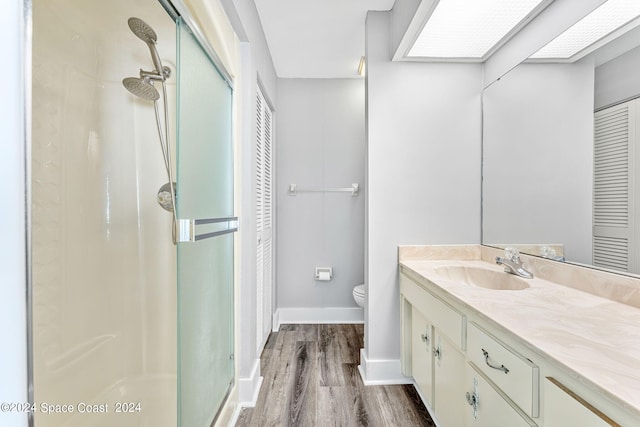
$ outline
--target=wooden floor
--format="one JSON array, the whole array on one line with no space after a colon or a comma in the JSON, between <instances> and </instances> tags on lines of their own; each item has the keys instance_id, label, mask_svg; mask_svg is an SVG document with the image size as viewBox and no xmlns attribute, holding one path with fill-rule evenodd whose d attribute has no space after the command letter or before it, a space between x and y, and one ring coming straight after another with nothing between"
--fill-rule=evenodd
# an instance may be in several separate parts
<instances>
[{"instance_id":1,"label":"wooden floor","mask_svg":"<svg viewBox=\"0 0 640 427\"><path fill-rule=\"evenodd\" d=\"M395 427L422 426L435 426L412 385L376 386L365 387L358 372L359 352L363 345L363 325L281 325L279 332L270 335L261 358L261 370L263 381L255 408L244 408L235 426L391 426Z\"/></svg>"}]
</instances>

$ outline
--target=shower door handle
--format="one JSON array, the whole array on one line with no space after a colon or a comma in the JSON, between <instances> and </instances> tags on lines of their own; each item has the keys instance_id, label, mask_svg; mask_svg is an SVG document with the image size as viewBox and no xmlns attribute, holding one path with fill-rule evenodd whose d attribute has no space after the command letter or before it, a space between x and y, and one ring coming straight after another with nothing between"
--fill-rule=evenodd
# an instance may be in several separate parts
<instances>
[{"instance_id":1,"label":"shower door handle","mask_svg":"<svg viewBox=\"0 0 640 427\"><path fill-rule=\"evenodd\" d=\"M194 242L235 232L238 230L238 217L222 217L220 218L194 219L179 219L177 230L177 242L181 243L188 242Z\"/></svg>"}]
</instances>

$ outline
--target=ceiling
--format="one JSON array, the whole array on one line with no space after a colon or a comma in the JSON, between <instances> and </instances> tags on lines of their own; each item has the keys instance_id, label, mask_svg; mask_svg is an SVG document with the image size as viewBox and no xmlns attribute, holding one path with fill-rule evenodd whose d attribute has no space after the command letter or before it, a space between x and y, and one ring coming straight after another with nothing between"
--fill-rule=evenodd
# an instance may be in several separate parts
<instances>
[{"instance_id":1,"label":"ceiling","mask_svg":"<svg viewBox=\"0 0 640 427\"><path fill-rule=\"evenodd\" d=\"M278 77L285 78L359 78L357 70L360 59L365 53L365 21L368 10L390 10L396 0L254 0L264 31Z\"/></svg>"}]
</instances>

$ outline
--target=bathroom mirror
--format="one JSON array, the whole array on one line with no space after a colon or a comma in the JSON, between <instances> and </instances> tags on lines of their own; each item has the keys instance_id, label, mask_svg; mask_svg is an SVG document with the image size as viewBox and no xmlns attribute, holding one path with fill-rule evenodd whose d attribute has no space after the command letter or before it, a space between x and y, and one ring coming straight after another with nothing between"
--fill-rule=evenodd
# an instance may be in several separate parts
<instances>
[{"instance_id":1,"label":"bathroom mirror","mask_svg":"<svg viewBox=\"0 0 640 427\"><path fill-rule=\"evenodd\" d=\"M640 273L640 229L636 239L633 235L633 223L640 224L640 196L634 207L633 193L640 193L640 188L629 182L626 211L630 231L626 236L626 247L610 243L621 238L620 229L612 228L614 236L602 243L597 230L594 240L594 216L598 225L599 212L594 205L601 207L601 184L594 184L594 176L600 174L601 166L594 166L594 112L640 97L640 28L636 27L574 62L526 60L497 81L487 87L483 93L483 137L482 244L496 247L515 246L525 253L632 274ZM632 177L634 168L640 172L640 144L634 160L632 144L628 154L628 175ZM623 206L613 206L619 212Z\"/></svg>"}]
</instances>

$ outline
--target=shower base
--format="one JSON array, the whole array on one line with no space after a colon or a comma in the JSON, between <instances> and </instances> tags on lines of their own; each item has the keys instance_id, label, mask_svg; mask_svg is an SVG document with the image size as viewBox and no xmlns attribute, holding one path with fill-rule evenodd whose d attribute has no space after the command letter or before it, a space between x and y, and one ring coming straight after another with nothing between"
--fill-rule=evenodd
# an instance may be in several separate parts
<instances>
[{"instance_id":1,"label":"shower base","mask_svg":"<svg viewBox=\"0 0 640 427\"><path fill-rule=\"evenodd\" d=\"M177 382L176 375L164 374L127 378L119 381L107 389L96 398L82 403L83 406L76 407L73 416L62 426L71 427L91 426L96 427L165 427L175 427L177 420ZM77 410L95 409L99 412L92 413L86 412L80 414Z\"/></svg>"}]
</instances>

